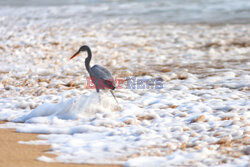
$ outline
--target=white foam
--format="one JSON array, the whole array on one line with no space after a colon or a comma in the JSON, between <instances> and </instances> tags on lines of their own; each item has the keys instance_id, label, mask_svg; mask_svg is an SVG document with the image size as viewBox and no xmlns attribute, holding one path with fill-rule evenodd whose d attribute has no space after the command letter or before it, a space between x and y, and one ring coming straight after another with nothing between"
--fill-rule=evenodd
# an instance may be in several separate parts
<instances>
[{"instance_id":1,"label":"white foam","mask_svg":"<svg viewBox=\"0 0 250 167\"><path fill-rule=\"evenodd\" d=\"M55 162L56 161L51 158L45 156L41 156L37 158L37 160L49 163Z\"/></svg>"},{"instance_id":2,"label":"white foam","mask_svg":"<svg viewBox=\"0 0 250 167\"><path fill-rule=\"evenodd\" d=\"M195 158L195 160L198 165L200 161L203 160L208 157L214 155L214 151L210 151L205 149L201 151L191 152L189 152L189 153L181 151L177 151L168 156L162 157L151 156L135 158L131 159L124 164L124 166L129 167L135 167L133 166L140 167L148 167L157 166L161 167L168 166L181 166L192 165L192 162Z\"/></svg>"}]
</instances>

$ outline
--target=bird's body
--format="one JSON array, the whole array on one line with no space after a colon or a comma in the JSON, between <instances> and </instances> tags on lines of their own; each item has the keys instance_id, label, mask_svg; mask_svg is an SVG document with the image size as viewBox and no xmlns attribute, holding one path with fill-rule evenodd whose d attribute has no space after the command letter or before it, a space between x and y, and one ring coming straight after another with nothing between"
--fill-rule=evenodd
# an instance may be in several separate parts
<instances>
[{"instance_id":1,"label":"bird's body","mask_svg":"<svg viewBox=\"0 0 250 167\"><path fill-rule=\"evenodd\" d=\"M115 84L113 78L111 74L107 69L103 67L98 65L94 65L93 67L90 67L90 62L92 57L92 53L89 47L85 45L81 47L80 48L70 59L71 59L78 55L81 51L87 51L88 55L88 56L85 60L85 66L90 76L93 83L95 84L96 90L99 94L99 90L102 89L110 89L112 94L116 101L118 103L112 91L113 90L115 89Z\"/></svg>"},{"instance_id":2,"label":"bird's body","mask_svg":"<svg viewBox=\"0 0 250 167\"><path fill-rule=\"evenodd\" d=\"M108 70L103 67L102 67L98 65L93 65L95 66L91 67L91 73L93 74L90 74L92 81L95 84L97 92L99 92L99 89L110 89L114 90L115 88L112 75L111 74Z\"/></svg>"}]
</instances>

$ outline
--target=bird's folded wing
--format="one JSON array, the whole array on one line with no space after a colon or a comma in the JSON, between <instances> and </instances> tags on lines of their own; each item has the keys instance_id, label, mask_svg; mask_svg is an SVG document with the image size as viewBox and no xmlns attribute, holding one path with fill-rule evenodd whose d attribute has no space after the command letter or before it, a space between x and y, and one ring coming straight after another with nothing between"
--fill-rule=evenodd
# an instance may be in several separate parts
<instances>
[{"instance_id":1,"label":"bird's folded wing","mask_svg":"<svg viewBox=\"0 0 250 167\"><path fill-rule=\"evenodd\" d=\"M98 65L95 65L91 68L92 76L93 77L97 78L96 79L111 80L113 81L113 78L110 72L106 69L105 68Z\"/></svg>"}]
</instances>

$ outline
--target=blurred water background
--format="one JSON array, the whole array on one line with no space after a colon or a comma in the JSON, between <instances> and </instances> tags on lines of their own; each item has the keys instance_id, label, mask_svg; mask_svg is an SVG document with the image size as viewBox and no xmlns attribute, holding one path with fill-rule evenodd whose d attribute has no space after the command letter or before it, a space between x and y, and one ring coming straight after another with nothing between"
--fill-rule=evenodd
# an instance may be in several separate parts
<instances>
[{"instance_id":1,"label":"blurred water background","mask_svg":"<svg viewBox=\"0 0 250 167\"><path fill-rule=\"evenodd\" d=\"M213 23L217 24L226 23L250 23L250 0L52 0L7 0L0 0L0 10L4 8L20 8L53 7L66 8L68 7L72 9L73 8L84 11L79 13L80 17L86 17L86 15L90 15L95 18L103 18L116 17L133 19L133 18L141 21L145 23ZM61 15L60 17L73 17L73 15Z\"/></svg>"}]
</instances>

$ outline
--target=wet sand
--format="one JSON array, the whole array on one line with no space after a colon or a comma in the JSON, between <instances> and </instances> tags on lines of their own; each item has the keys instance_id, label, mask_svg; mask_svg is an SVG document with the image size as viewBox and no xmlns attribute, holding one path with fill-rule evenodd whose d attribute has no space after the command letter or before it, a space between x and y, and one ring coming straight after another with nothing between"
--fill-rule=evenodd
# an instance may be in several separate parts
<instances>
[{"instance_id":1,"label":"wet sand","mask_svg":"<svg viewBox=\"0 0 250 167\"><path fill-rule=\"evenodd\" d=\"M92 167L118 167L121 165L94 165L84 164L86 165L80 164L74 164L52 163L48 163L36 160L36 158L37 158L43 155L52 158L56 156L54 155L45 153L49 150L50 146L48 145L34 145L18 144L18 141L23 141L36 140L38 134L24 133L18 133L13 129L4 129L0 128L0 167L32 167L30 166L39 167ZM5 122L0 122L0 123L4 123Z\"/></svg>"}]
</instances>

